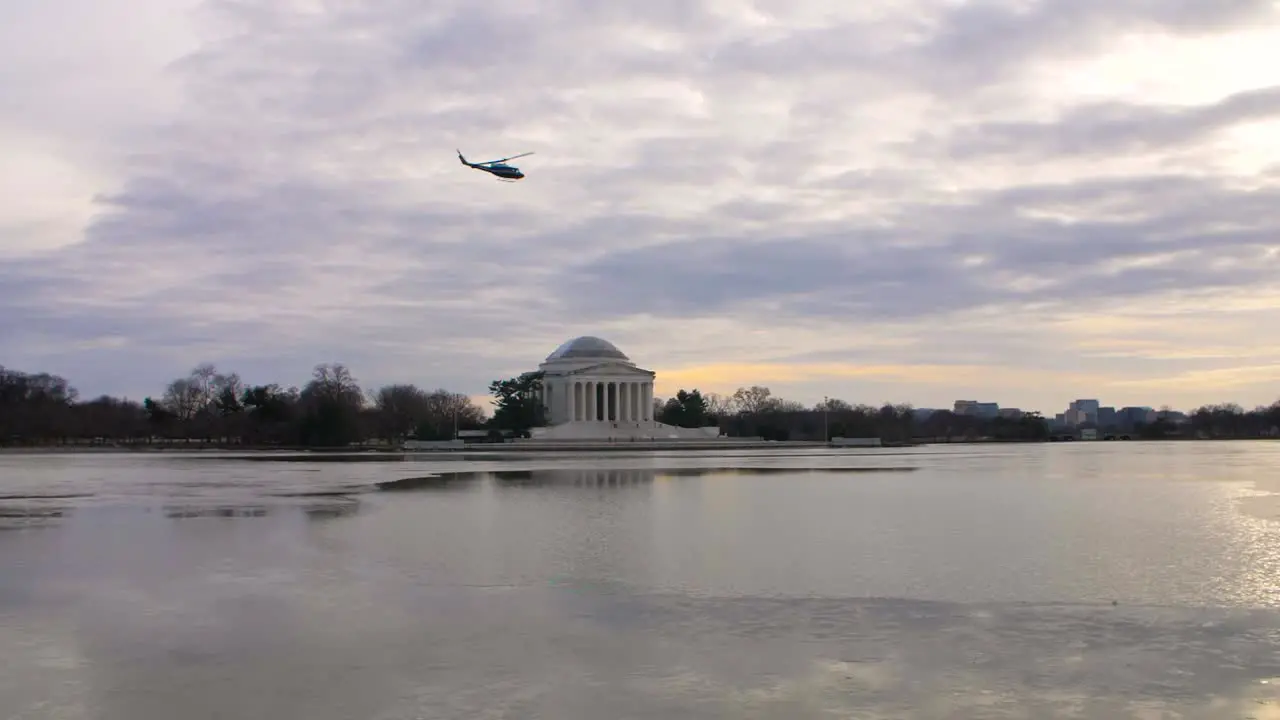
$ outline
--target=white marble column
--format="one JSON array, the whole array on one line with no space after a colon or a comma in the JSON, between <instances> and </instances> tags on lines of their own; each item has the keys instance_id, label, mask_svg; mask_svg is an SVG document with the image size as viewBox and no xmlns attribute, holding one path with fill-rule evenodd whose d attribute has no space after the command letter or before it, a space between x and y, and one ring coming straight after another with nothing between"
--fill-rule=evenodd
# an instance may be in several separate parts
<instances>
[{"instance_id":1,"label":"white marble column","mask_svg":"<svg viewBox=\"0 0 1280 720\"><path fill-rule=\"evenodd\" d=\"M627 422L629 419L629 411L631 405L629 401L629 394L631 383L623 382L619 382L619 422Z\"/></svg>"},{"instance_id":2,"label":"white marble column","mask_svg":"<svg viewBox=\"0 0 1280 720\"><path fill-rule=\"evenodd\" d=\"M584 395L585 405L584 410L585 412L584 421L590 422L594 420L595 402L595 385L593 381L584 381Z\"/></svg>"},{"instance_id":3,"label":"white marble column","mask_svg":"<svg viewBox=\"0 0 1280 720\"><path fill-rule=\"evenodd\" d=\"M629 399L631 406L631 411L629 417L629 422L639 422L639 411L640 409L639 394L640 385L637 383L629 383Z\"/></svg>"},{"instance_id":4,"label":"white marble column","mask_svg":"<svg viewBox=\"0 0 1280 720\"><path fill-rule=\"evenodd\" d=\"M652 414L653 402L653 388L652 383L644 383L643 387L642 404L643 417L645 422L653 422Z\"/></svg>"}]
</instances>

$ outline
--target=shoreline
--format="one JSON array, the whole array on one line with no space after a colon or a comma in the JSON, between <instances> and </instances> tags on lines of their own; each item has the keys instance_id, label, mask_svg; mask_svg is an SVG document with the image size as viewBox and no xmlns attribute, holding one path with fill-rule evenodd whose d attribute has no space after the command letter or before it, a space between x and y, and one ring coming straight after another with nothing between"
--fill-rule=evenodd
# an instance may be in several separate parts
<instances>
[{"instance_id":1,"label":"shoreline","mask_svg":"<svg viewBox=\"0 0 1280 720\"><path fill-rule=\"evenodd\" d=\"M792 451L802 449L871 449L895 447L890 445L865 447L833 445L816 441L778 442L747 441L713 442L671 441L667 442L627 443L555 442L537 443L481 443L464 445L418 448L384 447L354 447L332 448L215 446L196 447L150 446L135 447L87 446L0 447L0 455L125 455L248 457L257 459L332 458L375 460L425 456L460 455L534 454L552 452L639 452L751 450Z\"/></svg>"},{"instance_id":2,"label":"shoreline","mask_svg":"<svg viewBox=\"0 0 1280 720\"><path fill-rule=\"evenodd\" d=\"M732 450L786 450L811 449L860 450L901 449L913 447L961 445L1062 444L1048 440L956 440L937 442L884 443L879 445L842 444L819 441L767 441L744 439L698 441L602 442L597 441L571 442L472 443L459 446L445 446L416 449L384 446L333 447L205 445L76 445L0 446L0 455L57 455L138 454L195 456L201 455L298 456L363 458L420 456L460 454L518 454L552 452L629 452ZM1277 440L1271 437L1206 438L1187 437L1170 437L1117 441L1097 440L1075 441L1070 444L1118 442L1191 442Z\"/></svg>"}]
</instances>

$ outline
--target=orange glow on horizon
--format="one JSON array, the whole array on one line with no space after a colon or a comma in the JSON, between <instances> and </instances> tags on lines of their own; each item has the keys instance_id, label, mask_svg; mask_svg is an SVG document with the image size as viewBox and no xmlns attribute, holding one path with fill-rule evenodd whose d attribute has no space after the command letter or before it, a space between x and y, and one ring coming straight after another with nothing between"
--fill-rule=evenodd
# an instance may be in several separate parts
<instances>
[{"instance_id":1,"label":"orange glow on horizon","mask_svg":"<svg viewBox=\"0 0 1280 720\"><path fill-rule=\"evenodd\" d=\"M1023 369L968 365L863 365L843 363L787 364L763 363L720 363L689 367L657 370L655 395L669 396L679 390L697 388L705 392L731 394L739 387L810 382L826 379L844 379L859 378L886 382L956 386L997 377L1003 382L1043 384L1044 373ZM1102 379L1081 374L1070 374L1069 380L1100 383Z\"/></svg>"},{"instance_id":2,"label":"orange glow on horizon","mask_svg":"<svg viewBox=\"0 0 1280 720\"><path fill-rule=\"evenodd\" d=\"M1039 390L1047 386L1075 387L1092 395L1131 394L1135 391L1161 396L1190 386L1227 397L1244 388L1273 383L1280 380L1280 365L1261 365L1171 373L1167 375L1135 379L1088 373L1052 371L1000 366L956 365L864 365L833 363L798 364L766 363L723 363L657 370L655 397L670 397L681 389L729 395L739 388L757 385L769 387L785 398L789 391L775 386L830 382L832 396L839 397L841 380L855 379L901 386L909 395L912 387L927 386L949 388L959 392L965 387L999 385L1015 390ZM894 394L900 388L885 388Z\"/></svg>"}]
</instances>

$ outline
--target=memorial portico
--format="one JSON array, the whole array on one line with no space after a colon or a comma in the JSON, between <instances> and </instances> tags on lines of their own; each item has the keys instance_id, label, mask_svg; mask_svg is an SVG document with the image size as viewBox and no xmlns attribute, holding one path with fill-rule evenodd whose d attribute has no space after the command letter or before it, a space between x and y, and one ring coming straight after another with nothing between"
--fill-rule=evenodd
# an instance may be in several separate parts
<instances>
[{"instance_id":1,"label":"memorial portico","mask_svg":"<svg viewBox=\"0 0 1280 720\"><path fill-rule=\"evenodd\" d=\"M652 382L646 381L595 379L578 379L544 386L544 403L549 410L551 422L648 422L652 420ZM556 387L560 387L565 400L562 404L555 404Z\"/></svg>"}]
</instances>

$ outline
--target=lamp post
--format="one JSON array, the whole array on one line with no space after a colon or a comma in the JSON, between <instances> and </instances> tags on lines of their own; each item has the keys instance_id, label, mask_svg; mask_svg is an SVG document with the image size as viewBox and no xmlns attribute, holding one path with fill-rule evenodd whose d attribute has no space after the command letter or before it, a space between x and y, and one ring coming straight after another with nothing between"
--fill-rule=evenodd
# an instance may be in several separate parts
<instances>
[{"instance_id":1,"label":"lamp post","mask_svg":"<svg viewBox=\"0 0 1280 720\"><path fill-rule=\"evenodd\" d=\"M824 443L830 443L829 428L829 409L830 405L828 396L824 396L823 406L824 426Z\"/></svg>"}]
</instances>

